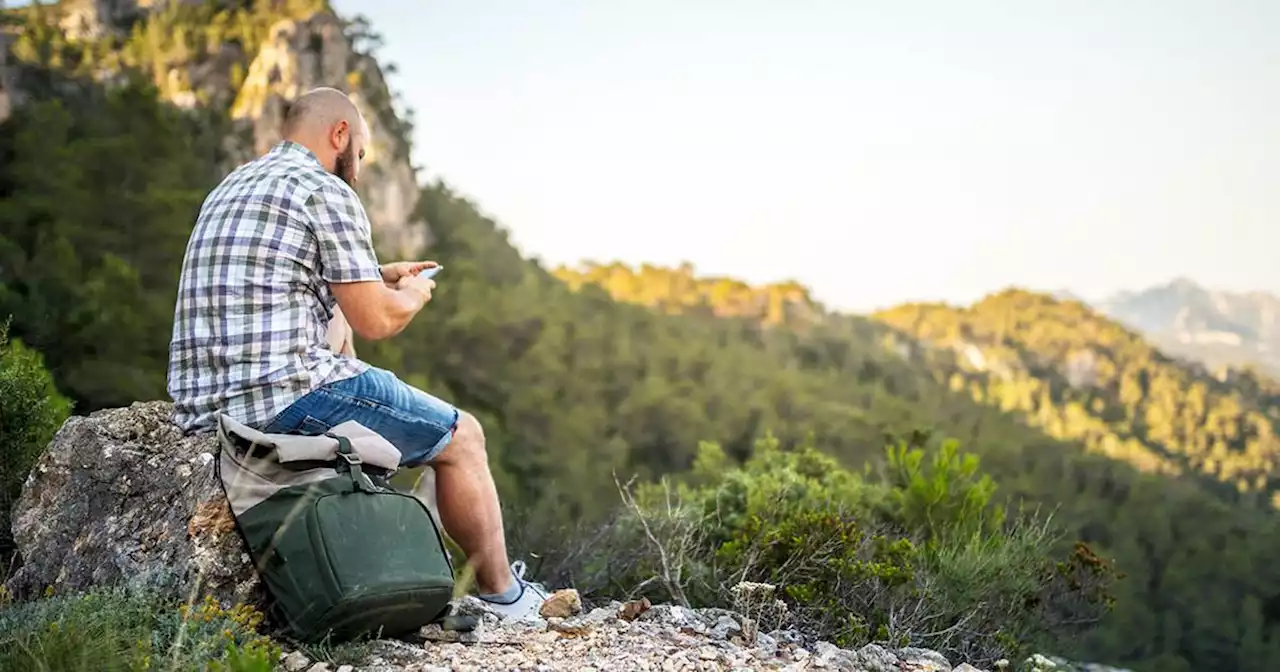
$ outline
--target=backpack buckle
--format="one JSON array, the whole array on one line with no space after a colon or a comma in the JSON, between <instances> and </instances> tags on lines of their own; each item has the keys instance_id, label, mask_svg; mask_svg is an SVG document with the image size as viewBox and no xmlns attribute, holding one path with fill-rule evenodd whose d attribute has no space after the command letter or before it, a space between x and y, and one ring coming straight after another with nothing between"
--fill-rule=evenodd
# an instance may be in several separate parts
<instances>
[{"instance_id":1,"label":"backpack buckle","mask_svg":"<svg viewBox=\"0 0 1280 672\"><path fill-rule=\"evenodd\" d=\"M363 462L357 454L345 452L339 452L338 457L342 459L350 466L355 466L363 464Z\"/></svg>"}]
</instances>

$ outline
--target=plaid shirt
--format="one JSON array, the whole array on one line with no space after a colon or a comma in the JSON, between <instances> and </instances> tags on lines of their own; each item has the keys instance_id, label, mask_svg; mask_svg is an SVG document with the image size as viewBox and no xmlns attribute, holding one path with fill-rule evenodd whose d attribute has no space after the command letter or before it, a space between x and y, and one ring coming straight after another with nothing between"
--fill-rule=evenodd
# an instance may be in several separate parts
<instances>
[{"instance_id":1,"label":"plaid shirt","mask_svg":"<svg viewBox=\"0 0 1280 672\"><path fill-rule=\"evenodd\" d=\"M262 427L294 401L319 385L359 374L367 368L363 362L334 352L328 345L327 331L336 301L326 283L381 280L367 215L356 193L346 183L323 168L311 151L287 140L276 145L267 154L234 170L206 197L187 246L181 274L170 348L168 391L174 402L173 422L188 433L212 430L219 411L250 426Z\"/></svg>"}]
</instances>

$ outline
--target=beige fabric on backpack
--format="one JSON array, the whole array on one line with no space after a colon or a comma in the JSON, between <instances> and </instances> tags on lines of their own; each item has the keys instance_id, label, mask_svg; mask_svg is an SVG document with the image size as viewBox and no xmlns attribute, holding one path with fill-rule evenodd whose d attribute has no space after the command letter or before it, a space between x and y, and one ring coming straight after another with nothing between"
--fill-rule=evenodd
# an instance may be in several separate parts
<instances>
[{"instance_id":1,"label":"beige fabric on backpack","mask_svg":"<svg viewBox=\"0 0 1280 672\"><path fill-rule=\"evenodd\" d=\"M331 461L338 457L339 442L335 438L324 436L308 436L264 433L242 424L222 414L217 425L220 446L219 467L232 512L238 516L285 487L315 482L334 477L336 471L331 465L308 469L289 468L287 464L314 461ZM363 463L393 473L398 470L401 457L400 451L382 436L359 423L348 421L332 428L331 433L348 438L353 450Z\"/></svg>"}]
</instances>

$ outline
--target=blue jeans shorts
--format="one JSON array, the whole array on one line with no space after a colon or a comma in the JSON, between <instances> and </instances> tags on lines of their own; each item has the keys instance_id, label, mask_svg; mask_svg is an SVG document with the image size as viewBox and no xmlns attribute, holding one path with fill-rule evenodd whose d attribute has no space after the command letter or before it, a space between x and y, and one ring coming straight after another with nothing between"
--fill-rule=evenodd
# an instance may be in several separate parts
<instances>
[{"instance_id":1,"label":"blue jeans shorts","mask_svg":"<svg viewBox=\"0 0 1280 672\"><path fill-rule=\"evenodd\" d=\"M295 401L261 430L267 433L319 435L344 422L353 420L383 436L401 451L401 467L416 467L432 460L446 447L456 430L459 413L457 408L400 380L391 372L371 366L366 371L356 376L327 384L317 388Z\"/></svg>"}]
</instances>

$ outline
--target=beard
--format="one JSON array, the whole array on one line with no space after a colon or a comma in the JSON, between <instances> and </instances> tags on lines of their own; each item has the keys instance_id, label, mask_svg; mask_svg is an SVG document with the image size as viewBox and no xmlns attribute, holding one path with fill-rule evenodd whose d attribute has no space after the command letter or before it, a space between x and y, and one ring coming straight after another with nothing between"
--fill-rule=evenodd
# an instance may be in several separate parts
<instances>
[{"instance_id":1,"label":"beard","mask_svg":"<svg viewBox=\"0 0 1280 672\"><path fill-rule=\"evenodd\" d=\"M354 188L355 175L354 171L355 167L355 156L353 143L349 142L347 146L338 156L335 161L335 165L333 173L349 185Z\"/></svg>"}]
</instances>

